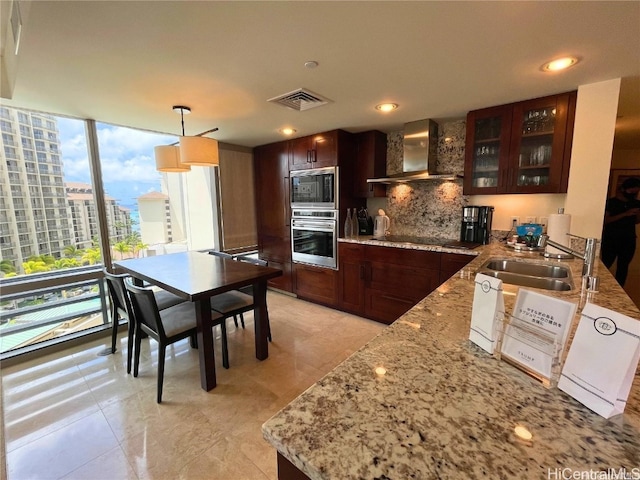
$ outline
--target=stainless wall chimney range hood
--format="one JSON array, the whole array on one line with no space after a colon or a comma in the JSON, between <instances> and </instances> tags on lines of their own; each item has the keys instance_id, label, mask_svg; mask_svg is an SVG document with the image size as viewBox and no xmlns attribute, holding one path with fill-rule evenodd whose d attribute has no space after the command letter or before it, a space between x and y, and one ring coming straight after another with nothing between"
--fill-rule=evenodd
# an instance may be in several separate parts
<instances>
[{"instance_id":1,"label":"stainless wall chimney range hood","mask_svg":"<svg viewBox=\"0 0 640 480\"><path fill-rule=\"evenodd\" d=\"M453 174L436 174L438 134L438 124L429 118L417 121L406 123L404 127L403 138L403 172L381 178L368 179L367 183L376 183L389 184L421 181L444 180L455 180L461 176Z\"/></svg>"}]
</instances>

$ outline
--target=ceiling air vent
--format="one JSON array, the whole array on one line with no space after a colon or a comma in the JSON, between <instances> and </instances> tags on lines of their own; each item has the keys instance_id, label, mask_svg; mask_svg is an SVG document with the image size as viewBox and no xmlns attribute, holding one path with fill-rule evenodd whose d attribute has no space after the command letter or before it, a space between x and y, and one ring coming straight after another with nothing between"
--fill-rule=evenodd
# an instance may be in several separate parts
<instances>
[{"instance_id":1,"label":"ceiling air vent","mask_svg":"<svg viewBox=\"0 0 640 480\"><path fill-rule=\"evenodd\" d=\"M269 99L268 102L273 102L298 111L302 111L321 106L330 102L330 100L308 90L301 88L294 91Z\"/></svg>"}]
</instances>

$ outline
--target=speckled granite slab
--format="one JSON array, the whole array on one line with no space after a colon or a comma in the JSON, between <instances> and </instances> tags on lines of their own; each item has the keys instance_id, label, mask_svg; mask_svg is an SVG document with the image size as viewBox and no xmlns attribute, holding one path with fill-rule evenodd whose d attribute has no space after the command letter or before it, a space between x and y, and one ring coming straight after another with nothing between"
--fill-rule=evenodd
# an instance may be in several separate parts
<instances>
[{"instance_id":1,"label":"speckled granite slab","mask_svg":"<svg viewBox=\"0 0 640 480\"><path fill-rule=\"evenodd\" d=\"M473 249L451 248L440 245L435 245L406 242L395 242L375 239L371 236L359 236L361 237L349 238L339 238L338 241L348 243L357 243L369 245L390 247L395 248L414 249L419 250L461 254L475 256L479 255L483 251L484 247L483 245Z\"/></svg>"},{"instance_id":2,"label":"speckled granite slab","mask_svg":"<svg viewBox=\"0 0 640 480\"><path fill-rule=\"evenodd\" d=\"M483 247L481 254L443 285L264 424L263 435L281 454L312 479L517 479L546 479L560 468L578 471L640 468L640 381L638 373L624 414L606 421L560 390L548 389L513 366L497 360L468 341L475 272L487 258L508 256L542 261L539 255L516 253L498 245ZM600 292L588 294L579 290L580 260L562 262L570 266L579 289L569 292L543 292L579 303L579 312L587 300L638 319L640 313L601 263L597 273L601 279ZM507 311L512 309L518 287L504 284ZM534 435L530 441L522 440L513 433L517 425L525 426ZM387 370L385 375L375 373L378 366Z\"/></svg>"}]
</instances>

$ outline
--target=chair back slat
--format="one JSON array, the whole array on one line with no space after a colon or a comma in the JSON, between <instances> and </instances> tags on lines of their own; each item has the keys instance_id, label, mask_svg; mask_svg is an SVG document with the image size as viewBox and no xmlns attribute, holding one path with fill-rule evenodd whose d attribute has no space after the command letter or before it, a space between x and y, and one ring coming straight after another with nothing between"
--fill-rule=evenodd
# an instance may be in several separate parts
<instances>
[{"instance_id":1,"label":"chair back slat","mask_svg":"<svg viewBox=\"0 0 640 480\"><path fill-rule=\"evenodd\" d=\"M233 255L230 254L225 252L213 250L209 250L208 253L208 254L216 256L221 258L228 259L233 259Z\"/></svg>"},{"instance_id":2,"label":"chair back slat","mask_svg":"<svg viewBox=\"0 0 640 480\"><path fill-rule=\"evenodd\" d=\"M260 266L268 266L268 262L265 260L254 257L244 256L238 256L234 258L238 261L249 263Z\"/></svg>"},{"instance_id":3,"label":"chair back slat","mask_svg":"<svg viewBox=\"0 0 640 480\"><path fill-rule=\"evenodd\" d=\"M129 297L126 292L124 280L129 277L127 274L114 274L105 270L104 273L108 288L112 304L112 308L124 311L129 316L133 313L129 299Z\"/></svg>"},{"instance_id":4,"label":"chair back slat","mask_svg":"<svg viewBox=\"0 0 640 480\"><path fill-rule=\"evenodd\" d=\"M126 288L129 292L136 320L145 330L148 329L157 335L162 339L166 339L166 335L161 321L157 304L152 289L142 288L134 285L127 280L125 283Z\"/></svg>"}]
</instances>

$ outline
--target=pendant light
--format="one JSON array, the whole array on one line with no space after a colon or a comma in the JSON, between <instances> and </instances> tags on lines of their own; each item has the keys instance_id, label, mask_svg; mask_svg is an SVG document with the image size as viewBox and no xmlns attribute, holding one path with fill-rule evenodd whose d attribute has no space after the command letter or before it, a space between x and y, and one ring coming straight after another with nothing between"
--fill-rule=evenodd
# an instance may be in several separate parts
<instances>
[{"instance_id":1,"label":"pendant light","mask_svg":"<svg viewBox=\"0 0 640 480\"><path fill-rule=\"evenodd\" d=\"M176 145L163 145L154 147L154 151L156 163L156 169L161 172L186 172L191 170L190 166L180 162L180 156L179 147Z\"/></svg>"},{"instance_id":2,"label":"pendant light","mask_svg":"<svg viewBox=\"0 0 640 480\"><path fill-rule=\"evenodd\" d=\"M203 135L219 130L215 128L201 133L195 136L185 136L184 131L184 115L191 112L189 107L179 105L171 107L176 113L180 113L181 117L182 136L180 138L179 145L175 144L171 145L154 147L157 171L168 172L182 172L189 171L192 165L203 166L215 166L219 164L218 142L216 140L204 137Z\"/></svg>"}]
</instances>

